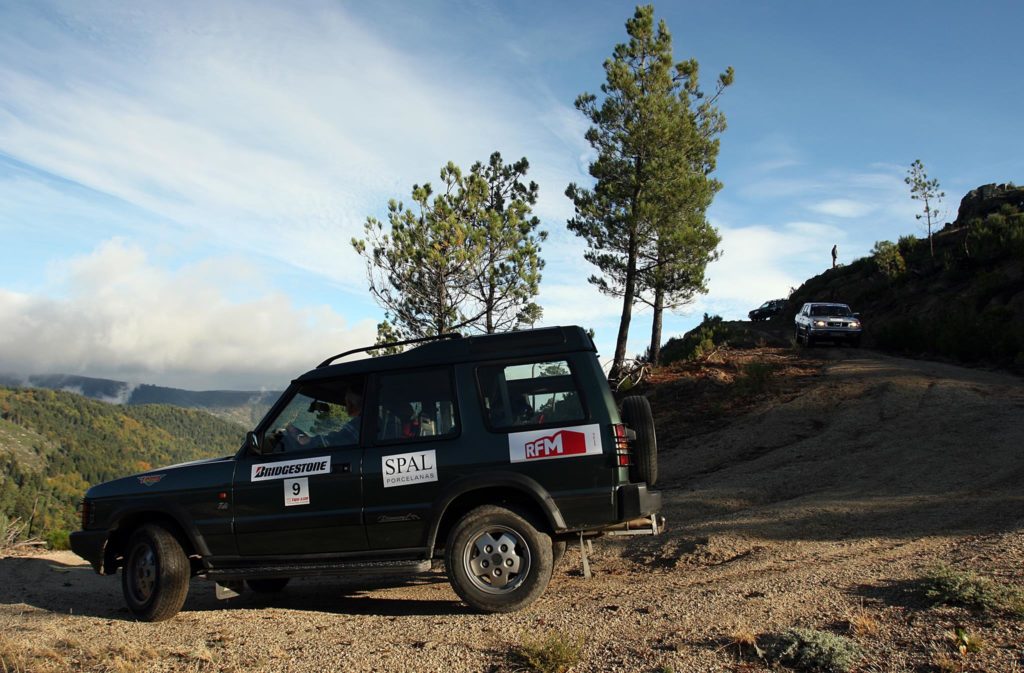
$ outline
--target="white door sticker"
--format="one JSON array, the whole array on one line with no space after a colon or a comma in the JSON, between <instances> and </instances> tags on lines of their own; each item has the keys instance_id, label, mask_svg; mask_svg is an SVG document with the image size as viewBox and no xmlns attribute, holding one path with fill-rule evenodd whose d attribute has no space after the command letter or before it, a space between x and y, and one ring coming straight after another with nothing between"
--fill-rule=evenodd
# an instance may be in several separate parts
<instances>
[{"instance_id":1,"label":"white door sticker","mask_svg":"<svg viewBox=\"0 0 1024 673\"><path fill-rule=\"evenodd\" d=\"M508 434L510 462L514 463L541 460L578 457L588 455L601 455L600 424L589 425L514 433Z\"/></svg>"},{"instance_id":2,"label":"white door sticker","mask_svg":"<svg viewBox=\"0 0 1024 673\"><path fill-rule=\"evenodd\" d=\"M321 456L313 458L258 464L252 466L251 475L251 482L280 479L329 473L331 469L331 456Z\"/></svg>"},{"instance_id":3,"label":"white door sticker","mask_svg":"<svg viewBox=\"0 0 1024 673\"><path fill-rule=\"evenodd\" d=\"M302 477L303 478L287 479L283 480L284 488L284 506L306 505L310 504L310 498L308 482L308 478Z\"/></svg>"},{"instance_id":4,"label":"white door sticker","mask_svg":"<svg viewBox=\"0 0 1024 673\"><path fill-rule=\"evenodd\" d=\"M416 452L386 456L382 457L383 484L384 488L437 481L436 455L434 450Z\"/></svg>"}]
</instances>

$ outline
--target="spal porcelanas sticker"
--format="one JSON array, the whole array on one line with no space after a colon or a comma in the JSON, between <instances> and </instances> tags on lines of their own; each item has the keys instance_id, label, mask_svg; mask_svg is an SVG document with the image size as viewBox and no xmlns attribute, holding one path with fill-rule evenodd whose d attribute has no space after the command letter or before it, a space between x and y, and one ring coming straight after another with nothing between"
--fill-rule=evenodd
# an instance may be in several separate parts
<instances>
[{"instance_id":1,"label":"spal porcelanas sticker","mask_svg":"<svg viewBox=\"0 0 1024 673\"><path fill-rule=\"evenodd\" d=\"M319 457L288 461L258 464L252 466L251 482L280 479L329 473L331 469L331 456L321 456Z\"/></svg>"},{"instance_id":2,"label":"spal porcelanas sticker","mask_svg":"<svg viewBox=\"0 0 1024 673\"><path fill-rule=\"evenodd\" d=\"M600 436L600 425L593 424L580 426L514 433L508 435L510 463L527 462L538 460L577 457L588 455L600 455L602 451Z\"/></svg>"},{"instance_id":3,"label":"spal porcelanas sticker","mask_svg":"<svg viewBox=\"0 0 1024 673\"><path fill-rule=\"evenodd\" d=\"M403 486L429 482L434 482L438 481L435 450L416 452L386 456L382 457L383 487Z\"/></svg>"}]
</instances>

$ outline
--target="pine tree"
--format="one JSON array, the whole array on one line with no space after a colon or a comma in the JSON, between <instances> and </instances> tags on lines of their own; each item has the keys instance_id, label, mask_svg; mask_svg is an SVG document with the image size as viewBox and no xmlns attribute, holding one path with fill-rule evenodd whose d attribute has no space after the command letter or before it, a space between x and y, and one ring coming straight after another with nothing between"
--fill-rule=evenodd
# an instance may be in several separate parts
<instances>
[{"instance_id":1,"label":"pine tree","mask_svg":"<svg viewBox=\"0 0 1024 673\"><path fill-rule=\"evenodd\" d=\"M714 257L719 238L703 216L719 184L708 177L714 167L718 146L717 135L724 127L724 118L713 105L721 90L733 82L732 68L720 76L718 91L708 102L696 103L704 97L697 84L697 61L673 62L671 39L663 20L654 28L653 6L641 6L626 24L629 42L615 46L612 58L605 61L606 80L600 105L593 94L585 93L576 99L576 106L593 123L585 137L598 154L589 169L595 185L590 190L571 184L565 192L575 205L575 217L568 221L568 228L585 239L589 247L584 257L601 272L588 279L603 293L622 298L622 309L611 376L616 377L624 362L633 305L638 301L648 301L656 309L651 341L659 340L662 310L688 302L694 293L704 290L704 266Z\"/></svg>"},{"instance_id":2,"label":"pine tree","mask_svg":"<svg viewBox=\"0 0 1024 673\"><path fill-rule=\"evenodd\" d=\"M932 224L939 219L939 212L937 206L941 199L945 197L945 193L940 191L938 179L929 179L922 162L918 159L913 162L905 179L905 183L910 186L911 198L915 200L923 201L923 212L915 215L917 220L926 219L931 258L934 258L934 249L932 235Z\"/></svg>"},{"instance_id":3,"label":"pine tree","mask_svg":"<svg viewBox=\"0 0 1024 673\"><path fill-rule=\"evenodd\" d=\"M352 239L353 248L366 259L370 293L385 311L385 321L378 325L378 343L475 329L489 333L511 329L538 319L541 310L531 299L538 294L541 268L540 245L547 233L537 230L540 221L531 214L538 190L536 183L522 183L529 166L525 158L506 166L498 152L494 152L487 165L477 162L466 175L451 161L440 172L444 191L435 195L430 184L413 186L412 197L418 207L415 211L392 199L388 205L388 231L384 223L370 216L364 227L366 239Z\"/></svg>"},{"instance_id":4,"label":"pine tree","mask_svg":"<svg viewBox=\"0 0 1024 673\"><path fill-rule=\"evenodd\" d=\"M486 165L479 162L471 167L472 178L482 181L486 189L486 197L475 225L483 247L483 257L470 293L483 309L482 321L477 327L489 334L531 324L539 320L542 310L532 299L538 294L543 262L539 255L541 242L547 238L547 232L537 230L541 220L532 214L532 207L537 203L538 187L535 182L523 183L530 164L525 157L512 164L504 164L500 153L494 151Z\"/></svg>"}]
</instances>

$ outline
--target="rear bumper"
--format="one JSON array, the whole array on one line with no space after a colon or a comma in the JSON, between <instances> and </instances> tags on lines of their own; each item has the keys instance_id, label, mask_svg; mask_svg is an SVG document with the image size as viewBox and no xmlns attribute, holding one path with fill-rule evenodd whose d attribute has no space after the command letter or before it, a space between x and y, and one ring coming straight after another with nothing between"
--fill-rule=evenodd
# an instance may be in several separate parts
<instances>
[{"instance_id":1,"label":"rear bumper","mask_svg":"<svg viewBox=\"0 0 1024 673\"><path fill-rule=\"evenodd\" d=\"M620 521L627 521L659 513L662 505L662 497L660 492L648 490L647 483L627 484L618 487L617 499L619 508L618 515Z\"/></svg>"},{"instance_id":2,"label":"rear bumper","mask_svg":"<svg viewBox=\"0 0 1024 673\"><path fill-rule=\"evenodd\" d=\"M104 529L97 531L78 531L70 533L70 545L73 552L90 563L96 572L102 574L103 566L104 552L107 540L107 533Z\"/></svg>"}]
</instances>

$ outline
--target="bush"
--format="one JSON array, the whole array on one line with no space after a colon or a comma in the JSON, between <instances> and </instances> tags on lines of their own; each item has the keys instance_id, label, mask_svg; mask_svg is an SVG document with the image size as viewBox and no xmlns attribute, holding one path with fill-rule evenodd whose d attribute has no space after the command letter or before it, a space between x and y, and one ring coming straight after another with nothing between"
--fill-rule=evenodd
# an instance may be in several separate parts
<instances>
[{"instance_id":1,"label":"bush","mask_svg":"<svg viewBox=\"0 0 1024 673\"><path fill-rule=\"evenodd\" d=\"M975 609L985 612L1000 611L1009 613L1017 617L1024 617L1024 590L1003 585L969 571L961 571L944 564L938 564L927 571L920 583L922 595L934 604L953 605Z\"/></svg>"},{"instance_id":2,"label":"bush","mask_svg":"<svg viewBox=\"0 0 1024 673\"><path fill-rule=\"evenodd\" d=\"M856 644L848 639L825 631L810 629L794 628L780 634L771 634L764 639L767 643L765 650L766 656L771 660L796 669L813 673L849 673L860 656L860 651Z\"/></svg>"},{"instance_id":3,"label":"bush","mask_svg":"<svg viewBox=\"0 0 1024 673\"><path fill-rule=\"evenodd\" d=\"M967 246L972 256L982 260L987 260L1024 255L1024 215L1011 206L998 213L991 213L981 221L974 220L967 238Z\"/></svg>"},{"instance_id":4,"label":"bush","mask_svg":"<svg viewBox=\"0 0 1024 673\"><path fill-rule=\"evenodd\" d=\"M65 530L54 530L45 534L44 539L49 550L70 550L69 531Z\"/></svg>"},{"instance_id":5,"label":"bush","mask_svg":"<svg viewBox=\"0 0 1024 673\"><path fill-rule=\"evenodd\" d=\"M574 666L579 663L582 646L582 642L573 642L559 632L552 632L543 637L531 638L524 638L521 644L512 650L511 656L515 663L530 671L537 673L564 673Z\"/></svg>"},{"instance_id":6,"label":"bush","mask_svg":"<svg viewBox=\"0 0 1024 673\"><path fill-rule=\"evenodd\" d=\"M709 316L706 312L700 325L680 339L671 339L665 345L662 351L662 360L665 365L681 360L688 361L696 360L708 355L718 347L727 343L729 332L728 328L723 325L723 319L719 316Z\"/></svg>"},{"instance_id":7,"label":"bush","mask_svg":"<svg viewBox=\"0 0 1024 673\"><path fill-rule=\"evenodd\" d=\"M881 241L875 243L872 253L874 261L878 268L885 276L891 280L895 280L901 276L906 272L906 264L898 246L890 241Z\"/></svg>"},{"instance_id":8,"label":"bush","mask_svg":"<svg viewBox=\"0 0 1024 673\"><path fill-rule=\"evenodd\" d=\"M756 394L764 391L770 384L773 372L779 367L773 363L760 361L754 361L743 364L741 377L737 379L736 384L740 392L747 394Z\"/></svg>"}]
</instances>

